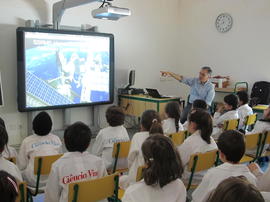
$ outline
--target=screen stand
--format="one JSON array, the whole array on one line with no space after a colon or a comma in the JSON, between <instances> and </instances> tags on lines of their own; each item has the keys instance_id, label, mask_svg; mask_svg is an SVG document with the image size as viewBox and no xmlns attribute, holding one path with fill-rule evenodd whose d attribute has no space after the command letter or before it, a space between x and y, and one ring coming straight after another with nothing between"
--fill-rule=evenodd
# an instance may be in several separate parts
<instances>
[{"instance_id":1,"label":"screen stand","mask_svg":"<svg viewBox=\"0 0 270 202\"><path fill-rule=\"evenodd\" d=\"M91 106L90 109L91 115L91 119L90 126L92 133L92 139L94 136L95 138L100 129L99 122L99 108L97 107Z\"/></svg>"}]
</instances>

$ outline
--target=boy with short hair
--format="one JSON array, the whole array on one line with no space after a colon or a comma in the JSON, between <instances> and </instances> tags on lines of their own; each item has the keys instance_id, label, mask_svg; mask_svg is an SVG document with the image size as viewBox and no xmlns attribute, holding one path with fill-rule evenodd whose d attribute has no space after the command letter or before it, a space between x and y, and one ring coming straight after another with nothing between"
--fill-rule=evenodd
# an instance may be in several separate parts
<instances>
[{"instance_id":1,"label":"boy with short hair","mask_svg":"<svg viewBox=\"0 0 270 202\"><path fill-rule=\"evenodd\" d=\"M114 160L112 157L112 155L114 143L122 142L126 142L130 141L128 133L126 129L123 125L124 123L125 115L123 111L120 107L116 106L112 106L107 109L106 114L106 119L109 125L109 126L105 128L100 130L97 136L94 144L92 150L93 154L97 156L102 158L104 161L107 169L112 169L113 164ZM127 168L127 159L125 158L119 158L118 161L117 165L117 169L126 168Z\"/></svg>"},{"instance_id":2,"label":"boy with short hair","mask_svg":"<svg viewBox=\"0 0 270 202\"><path fill-rule=\"evenodd\" d=\"M245 152L245 144L244 135L237 131L233 130L229 130L224 132L219 136L217 145L218 145L220 159L224 162L222 165L216 167L209 170L203 178L201 183L193 193L192 196L193 202L206 202L210 194L218 185L222 181L232 176L245 176L249 182L256 186L257 181L255 176L250 172L247 166L243 164L239 164L239 163Z\"/></svg>"},{"instance_id":3,"label":"boy with short hair","mask_svg":"<svg viewBox=\"0 0 270 202\"><path fill-rule=\"evenodd\" d=\"M102 159L93 155L86 151L90 144L92 134L90 128L82 122L76 122L67 128L64 133L64 141L68 152L66 153L52 165L52 168L48 180L46 187L45 194L45 202L64 202L68 201L68 186L70 183L90 180L99 178L107 175L106 167Z\"/></svg>"}]
</instances>

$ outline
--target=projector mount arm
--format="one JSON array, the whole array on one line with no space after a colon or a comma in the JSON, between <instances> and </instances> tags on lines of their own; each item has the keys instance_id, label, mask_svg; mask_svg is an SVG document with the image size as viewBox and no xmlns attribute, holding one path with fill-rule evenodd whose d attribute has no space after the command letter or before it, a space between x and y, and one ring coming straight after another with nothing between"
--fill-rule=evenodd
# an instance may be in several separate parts
<instances>
[{"instance_id":1,"label":"projector mount arm","mask_svg":"<svg viewBox=\"0 0 270 202\"><path fill-rule=\"evenodd\" d=\"M66 9L67 9L83 5L95 2L103 2L103 4L107 2L108 1L113 1L111 0L62 0L53 4L53 28L55 29L59 29L62 17Z\"/></svg>"}]
</instances>

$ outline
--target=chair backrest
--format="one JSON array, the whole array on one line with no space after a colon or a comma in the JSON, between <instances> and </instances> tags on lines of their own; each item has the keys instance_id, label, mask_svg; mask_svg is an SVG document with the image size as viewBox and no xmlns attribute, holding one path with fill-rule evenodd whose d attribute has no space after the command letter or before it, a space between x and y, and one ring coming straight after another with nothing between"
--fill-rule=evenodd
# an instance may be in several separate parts
<instances>
[{"instance_id":1,"label":"chair backrest","mask_svg":"<svg viewBox=\"0 0 270 202\"><path fill-rule=\"evenodd\" d=\"M246 126L250 126L255 124L257 120L257 115L255 112L254 114L246 116L244 124Z\"/></svg>"},{"instance_id":2,"label":"chair backrest","mask_svg":"<svg viewBox=\"0 0 270 202\"><path fill-rule=\"evenodd\" d=\"M170 137L175 146L179 146L180 145L184 142L186 134L186 131L181 131L177 133L174 133L167 136Z\"/></svg>"},{"instance_id":3,"label":"chair backrest","mask_svg":"<svg viewBox=\"0 0 270 202\"><path fill-rule=\"evenodd\" d=\"M120 158L127 158L128 156L131 143L130 141L126 142L122 142L114 143L112 155L112 157L117 158L117 157Z\"/></svg>"},{"instance_id":4,"label":"chair backrest","mask_svg":"<svg viewBox=\"0 0 270 202\"><path fill-rule=\"evenodd\" d=\"M101 200L115 195L116 193L116 199L118 199L118 191L117 193L118 187L118 173L117 173L97 179L85 181L74 183L69 184L68 198L68 202L92 202Z\"/></svg>"},{"instance_id":5,"label":"chair backrest","mask_svg":"<svg viewBox=\"0 0 270 202\"><path fill-rule=\"evenodd\" d=\"M261 155L262 155L264 151L264 147L266 144L270 144L270 131L267 131L263 134L262 139L261 146L258 156L261 157Z\"/></svg>"},{"instance_id":6,"label":"chair backrest","mask_svg":"<svg viewBox=\"0 0 270 202\"><path fill-rule=\"evenodd\" d=\"M34 162L34 174L37 176L40 168L40 175L48 175L50 172L52 164L62 156L64 154L57 154L59 155L43 156L39 156L35 157Z\"/></svg>"},{"instance_id":7,"label":"chair backrest","mask_svg":"<svg viewBox=\"0 0 270 202\"><path fill-rule=\"evenodd\" d=\"M136 181L137 182L143 179L143 175L144 169L147 167L143 166L139 166L137 170Z\"/></svg>"},{"instance_id":8,"label":"chair backrest","mask_svg":"<svg viewBox=\"0 0 270 202\"><path fill-rule=\"evenodd\" d=\"M224 131L229 130L234 130L238 129L239 124L239 120L241 119L233 119L229 120L225 120L224 123L224 128L223 126Z\"/></svg>"},{"instance_id":9,"label":"chair backrest","mask_svg":"<svg viewBox=\"0 0 270 202\"><path fill-rule=\"evenodd\" d=\"M7 160L15 164L17 163L17 161L16 157L10 157L5 159L7 159Z\"/></svg>"},{"instance_id":10,"label":"chair backrest","mask_svg":"<svg viewBox=\"0 0 270 202\"><path fill-rule=\"evenodd\" d=\"M265 135L265 144L270 144L270 131L266 131L264 135Z\"/></svg>"},{"instance_id":11,"label":"chair backrest","mask_svg":"<svg viewBox=\"0 0 270 202\"><path fill-rule=\"evenodd\" d=\"M254 133L256 134L251 134L245 135L245 141L246 149L252 149L259 148L261 144L262 138L262 134L260 133Z\"/></svg>"},{"instance_id":12,"label":"chair backrest","mask_svg":"<svg viewBox=\"0 0 270 202\"><path fill-rule=\"evenodd\" d=\"M27 186L26 182L21 182L19 183L18 184L18 189L19 193L17 198L16 201L17 202L26 202L27 200Z\"/></svg>"},{"instance_id":13,"label":"chair backrest","mask_svg":"<svg viewBox=\"0 0 270 202\"><path fill-rule=\"evenodd\" d=\"M201 171L206 170L214 166L218 159L218 150L213 150L203 153L198 153L191 155L188 165L188 171L192 172L197 172Z\"/></svg>"}]
</instances>

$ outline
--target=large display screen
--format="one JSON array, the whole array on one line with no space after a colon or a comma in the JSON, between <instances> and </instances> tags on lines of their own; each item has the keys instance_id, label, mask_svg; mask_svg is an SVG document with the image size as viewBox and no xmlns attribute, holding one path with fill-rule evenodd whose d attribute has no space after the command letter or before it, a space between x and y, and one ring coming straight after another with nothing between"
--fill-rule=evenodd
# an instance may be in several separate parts
<instances>
[{"instance_id":1,"label":"large display screen","mask_svg":"<svg viewBox=\"0 0 270 202\"><path fill-rule=\"evenodd\" d=\"M27 28L17 28L18 66L18 101L19 111L25 111L49 109L101 104L113 103L114 75L114 38L112 34L85 32L50 30Z\"/></svg>"}]
</instances>

